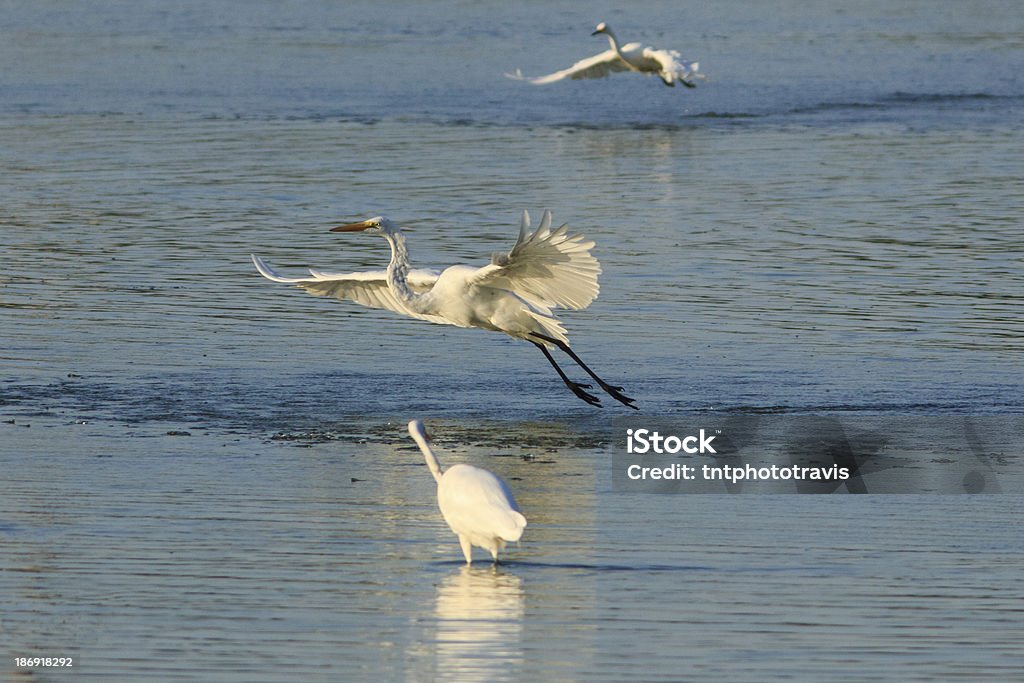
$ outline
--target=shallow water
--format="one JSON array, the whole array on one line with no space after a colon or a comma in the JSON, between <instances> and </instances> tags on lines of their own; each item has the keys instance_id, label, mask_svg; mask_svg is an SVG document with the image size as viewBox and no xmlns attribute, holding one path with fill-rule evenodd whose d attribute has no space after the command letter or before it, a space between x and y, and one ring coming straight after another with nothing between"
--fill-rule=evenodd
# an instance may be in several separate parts
<instances>
[{"instance_id":1,"label":"shallow water","mask_svg":"<svg viewBox=\"0 0 1024 683\"><path fill-rule=\"evenodd\" d=\"M0 628L7 671L15 656L75 656L77 673L103 680L441 679L446 680L769 680L1010 679L1021 650L1019 494L967 496L649 496L613 490L610 467L618 404L596 411L570 396L535 349L490 333L433 326L309 295L259 278L247 255L257 253L283 272L381 268L388 252L379 238L327 234L337 222L385 213L407 228L414 261L425 266L480 262L513 243L521 209L547 209L596 240L603 292L589 310L562 314L576 350L600 373L638 399L640 418L772 414L995 417L1012 422L1024 412L1022 363L1024 91L1019 76L1024 18L1014 3L775 3L655 4L645 13L564 3L516 8L505 4L237 3L108 3L101 9L11 2L0 54L0 121L5 197L0 206L0 540ZM427 420L446 461L483 464L508 479L531 524L505 565L462 568L457 543L436 513L430 476L402 427L411 416ZM713 80L690 92L631 75L535 89L500 77L507 70L545 74L604 47L586 33L602 17L625 38L682 48ZM1018 473L1017 451L997 454Z\"/></svg>"}]
</instances>

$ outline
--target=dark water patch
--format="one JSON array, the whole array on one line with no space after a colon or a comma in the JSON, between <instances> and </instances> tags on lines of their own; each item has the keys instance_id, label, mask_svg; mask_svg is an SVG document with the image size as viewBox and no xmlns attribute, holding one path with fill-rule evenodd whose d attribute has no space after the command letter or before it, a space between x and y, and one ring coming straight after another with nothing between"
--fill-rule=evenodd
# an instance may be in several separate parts
<instances>
[{"instance_id":1,"label":"dark water patch","mask_svg":"<svg viewBox=\"0 0 1024 683\"><path fill-rule=\"evenodd\" d=\"M447 418L438 420L428 420L431 439L438 449L451 452L469 449L499 449L494 457L517 457L539 464L547 463L546 456L556 454L565 449L601 450L609 444L609 436L601 430L584 431L578 426L556 420L549 422L532 421L498 422L491 420L467 422ZM302 447L334 442L387 445L400 444L397 449L419 453L417 447L408 440L405 421L396 420L382 421L369 417L341 421L329 428L282 430L269 437L270 441L286 443Z\"/></svg>"},{"instance_id":2,"label":"dark water patch","mask_svg":"<svg viewBox=\"0 0 1024 683\"><path fill-rule=\"evenodd\" d=\"M907 103L911 104L956 103L964 103L994 101L1016 104L1021 103L1022 97L1018 95L1003 95L984 92L960 93L918 93L898 91L889 96L880 98L879 102L887 102L897 104Z\"/></svg>"},{"instance_id":3,"label":"dark water patch","mask_svg":"<svg viewBox=\"0 0 1024 683\"><path fill-rule=\"evenodd\" d=\"M984 116L988 125L1006 125L1011 123L1013 114L1021 105L1022 97L1018 95L1003 95L983 92L969 93L917 93L897 91L887 94L880 94L852 100L843 97L766 113L762 117L774 122L791 118L796 122L806 123L819 122L831 125L847 125L851 123L881 120L912 125L917 129L954 124L966 116ZM908 119L908 112L916 112L917 116ZM1000 111L1010 118L999 118Z\"/></svg>"},{"instance_id":4,"label":"dark water patch","mask_svg":"<svg viewBox=\"0 0 1024 683\"><path fill-rule=\"evenodd\" d=\"M906 415L937 415L1006 414L1024 414L1024 406L1018 403L994 404L980 407L972 402L924 402L847 404L843 403L804 405L771 405L767 406L743 405L706 408L697 411L706 413L745 414L759 415L764 414L824 415L848 413Z\"/></svg>"},{"instance_id":5,"label":"dark water patch","mask_svg":"<svg viewBox=\"0 0 1024 683\"><path fill-rule=\"evenodd\" d=\"M637 563L633 564L615 563L551 562L518 559L503 559L494 567L495 571L514 571L519 568L530 569L556 569L573 570L599 574L620 572L659 573L712 573L735 574L781 574L848 575L856 571L850 567L841 565L822 565L806 564L779 566L721 566L686 564ZM439 565L458 564L457 561L437 563Z\"/></svg>"},{"instance_id":6,"label":"dark water patch","mask_svg":"<svg viewBox=\"0 0 1024 683\"><path fill-rule=\"evenodd\" d=\"M520 424L513 438L504 434L508 424L495 420L495 413L504 413L487 387L476 390L482 395L492 395L490 406L481 407L472 390L461 386L459 378L432 379L430 385L442 396L462 395L459 402L424 399L408 391L410 376L399 373L367 375L352 373L258 377L242 372L214 371L116 379L62 379L50 382L7 382L0 385L0 411L20 422L33 417L48 417L79 422L101 422L131 426L151 424L172 424L175 431L203 428L226 433L257 432L268 434L269 440L303 446L340 441L348 443L391 443L405 439L405 422L419 415L438 427L439 443L523 448L542 453L569 446L586 448L602 444L602 437L578 432L581 418L584 425L599 417L590 411L580 412L567 396L544 381L545 391L557 405L567 404L568 412L548 412L547 419L535 419L545 402L515 412ZM461 419L474 419L474 428L467 428Z\"/></svg>"},{"instance_id":7,"label":"dark water patch","mask_svg":"<svg viewBox=\"0 0 1024 683\"><path fill-rule=\"evenodd\" d=\"M518 569L557 569L599 574L611 572L681 573L694 572L704 572L717 571L713 566L687 565L651 564L640 563L636 564L557 562L547 562L513 559L501 559L497 565L493 565L495 571L504 571L513 572ZM458 561L436 562L437 566L458 565Z\"/></svg>"},{"instance_id":8,"label":"dark water patch","mask_svg":"<svg viewBox=\"0 0 1024 683\"><path fill-rule=\"evenodd\" d=\"M801 114L853 109L878 109L896 105L941 104L945 103L962 104L997 102L1013 105L1021 104L1022 97L1017 95L1002 95L983 92L969 93L917 93L897 91L890 94L884 94L861 100L850 100L838 99L787 110L792 114Z\"/></svg>"},{"instance_id":9,"label":"dark water patch","mask_svg":"<svg viewBox=\"0 0 1024 683\"><path fill-rule=\"evenodd\" d=\"M594 420L586 420L583 425L576 421L561 420L554 416L549 420L516 420L513 427L509 422L492 419L477 420L471 424L448 418L428 421L428 428L436 444L446 448L469 447L519 449L542 453L553 452L563 448L569 448L589 450L602 448L607 445L607 438L602 430L590 430L590 423Z\"/></svg>"},{"instance_id":10,"label":"dark water patch","mask_svg":"<svg viewBox=\"0 0 1024 683\"><path fill-rule=\"evenodd\" d=\"M230 429L266 422L290 412L303 399L283 398L270 387L247 384L237 378L227 379L221 376L215 379L204 373L170 378L142 377L127 381L96 380L86 379L45 383L16 384L8 383L0 386L0 403L6 411L16 414L70 414L82 419L111 421L130 425L154 422L171 422L201 425Z\"/></svg>"},{"instance_id":11,"label":"dark water patch","mask_svg":"<svg viewBox=\"0 0 1024 683\"><path fill-rule=\"evenodd\" d=\"M728 120L736 120L757 119L766 116L766 113L744 112L710 111L692 114L693 118L701 119Z\"/></svg>"}]
</instances>

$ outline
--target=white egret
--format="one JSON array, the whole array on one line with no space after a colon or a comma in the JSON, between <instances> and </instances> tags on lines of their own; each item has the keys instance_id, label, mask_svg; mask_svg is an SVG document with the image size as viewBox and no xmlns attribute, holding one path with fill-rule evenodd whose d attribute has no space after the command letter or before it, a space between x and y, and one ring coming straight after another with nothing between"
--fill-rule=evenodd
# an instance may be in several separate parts
<instances>
[{"instance_id":1,"label":"white egret","mask_svg":"<svg viewBox=\"0 0 1024 683\"><path fill-rule=\"evenodd\" d=\"M450 266L442 272L411 268L405 238L390 220L381 216L333 228L331 232L365 232L382 235L391 247L391 260L386 270L351 273L328 273L311 269L309 277L284 277L274 272L262 259L251 256L261 275L275 282L292 283L317 296L330 296L436 323L498 331L533 344L542 352L567 387L588 404L601 406L599 398L586 390L592 386L572 381L557 363L548 348L557 347L567 354L611 397L635 410L634 400L623 393L623 388L606 383L579 358L569 345L566 331L551 309L558 307L584 309L597 297L600 265L590 252L595 243L578 233L569 233L567 225L551 230L551 211L546 211L538 228L531 233L529 214L523 211L519 239L508 254L494 253L490 264L479 268L460 265Z\"/></svg>"},{"instance_id":2,"label":"white egret","mask_svg":"<svg viewBox=\"0 0 1024 683\"><path fill-rule=\"evenodd\" d=\"M458 537L467 564L472 564L472 546L482 547L489 551L495 563L506 543L520 540L527 523L518 506L510 489L502 479L488 470L459 463L443 471L429 444L429 438L421 421L415 418L408 425L408 431L423 453L426 463L438 485L437 491L438 505L447 524Z\"/></svg>"},{"instance_id":3,"label":"white egret","mask_svg":"<svg viewBox=\"0 0 1024 683\"><path fill-rule=\"evenodd\" d=\"M524 77L518 69L515 74L505 74L511 78L539 85L547 84L566 79L590 79L607 77L611 72L632 71L648 75L657 74L667 86L674 86L677 81L689 88L696 87L695 80L707 78L699 72L699 62L689 62L682 60L679 52L674 50L655 49L636 42L620 46L616 35L606 23L600 22L592 35L605 34L609 39L610 49L576 63L566 69L538 77Z\"/></svg>"}]
</instances>

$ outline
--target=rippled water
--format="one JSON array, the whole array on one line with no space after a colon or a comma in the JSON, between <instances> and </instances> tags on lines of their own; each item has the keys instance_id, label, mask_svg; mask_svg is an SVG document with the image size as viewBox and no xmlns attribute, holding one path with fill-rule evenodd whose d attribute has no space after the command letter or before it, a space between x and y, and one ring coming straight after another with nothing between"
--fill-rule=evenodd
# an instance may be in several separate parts
<instances>
[{"instance_id":1,"label":"rippled water","mask_svg":"<svg viewBox=\"0 0 1024 683\"><path fill-rule=\"evenodd\" d=\"M616 680L888 680L1011 679L1021 652L1021 496L649 496L611 490L609 420L626 412L616 404L596 411L569 395L534 348L487 333L431 325L316 297L260 279L247 255L257 252L280 270L381 268L388 252L378 237L328 234L339 221L385 213L407 228L414 261L427 266L480 262L513 242L521 209L547 209L597 241L603 292L589 310L562 315L580 356L639 400L642 417L766 414L1022 415L1024 121L1020 75L1024 18L1015 3L803 3L781 2L646 6L372 3L9 4L0 54L0 132L5 198L0 204L0 651L10 672L14 656L75 656L78 673L99 679ZM462 568L458 545L437 514L430 476L401 426L414 415L429 423L446 461L485 465L508 479L531 524L504 566ZM627 38L680 49L713 79L693 92L632 75L535 89L503 78L502 72L547 73L604 47L588 30L603 18Z\"/></svg>"}]
</instances>

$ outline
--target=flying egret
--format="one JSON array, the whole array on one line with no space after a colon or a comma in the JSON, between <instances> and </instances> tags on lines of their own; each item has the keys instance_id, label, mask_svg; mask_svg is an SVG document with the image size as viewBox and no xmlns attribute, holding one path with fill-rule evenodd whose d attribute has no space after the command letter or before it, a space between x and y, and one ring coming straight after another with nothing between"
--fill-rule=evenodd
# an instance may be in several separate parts
<instances>
[{"instance_id":1,"label":"flying egret","mask_svg":"<svg viewBox=\"0 0 1024 683\"><path fill-rule=\"evenodd\" d=\"M634 42L620 47L617 37L607 23L601 22L596 27L592 35L605 34L609 39L610 49L576 63L566 69L543 76L530 78L524 77L519 69L513 74L505 74L510 78L527 81L538 85L547 84L566 79L590 79L607 77L611 72L632 71L648 75L657 74L667 86L674 86L677 80L688 88L696 87L695 80L707 78L699 72L699 62L685 62L678 51L657 49Z\"/></svg>"},{"instance_id":2,"label":"flying egret","mask_svg":"<svg viewBox=\"0 0 1024 683\"><path fill-rule=\"evenodd\" d=\"M594 244L579 233L569 233L567 225L551 230L552 212L546 211L537 229L531 233L529 214L524 210L518 241L508 254L494 253L490 264L479 268L461 265L450 266L442 272L411 268L405 238L390 220L382 216L333 228L332 232L366 232L383 236L391 247L391 260L386 270L351 273L329 273L311 269L309 277L285 277L276 273L259 257L251 255L255 266L264 277L276 282L297 284L311 294L353 301L367 307L382 308L429 322L502 332L514 338L527 340L540 350L569 389L584 402L600 407L600 399L586 390L592 385L572 382L548 350L556 346L569 356L612 398L635 410L634 399L625 395L622 387L610 385L589 368L569 346L567 333L551 309L558 307L585 309L598 294L599 262L589 253Z\"/></svg>"},{"instance_id":3,"label":"flying egret","mask_svg":"<svg viewBox=\"0 0 1024 683\"><path fill-rule=\"evenodd\" d=\"M447 524L458 537L467 564L472 564L472 546L482 547L489 551L495 563L506 542L519 541L527 523L518 506L510 489L502 479L488 470L465 464L456 464L443 471L429 444L429 438L421 421L416 418L408 423L408 431L423 453L426 463L438 485L437 491L438 505Z\"/></svg>"}]
</instances>

